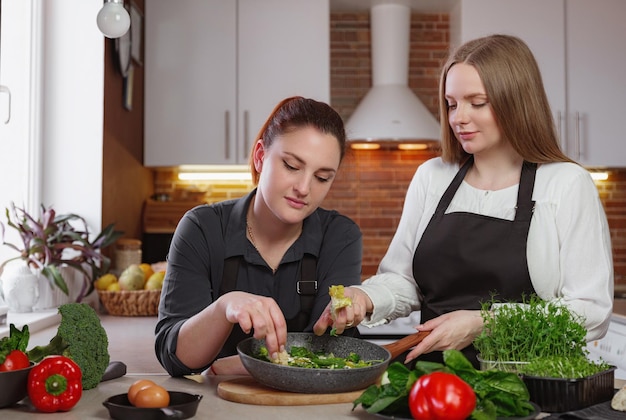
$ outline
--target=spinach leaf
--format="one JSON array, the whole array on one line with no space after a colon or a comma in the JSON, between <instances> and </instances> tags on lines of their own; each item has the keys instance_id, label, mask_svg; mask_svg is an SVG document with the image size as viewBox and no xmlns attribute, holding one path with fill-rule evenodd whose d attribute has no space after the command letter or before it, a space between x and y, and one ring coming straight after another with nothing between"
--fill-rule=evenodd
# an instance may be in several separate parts
<instances>
[{"instance_id":1,"label":"spinach leaf","mask_svg":"<svg viewBox=\"0 0 626 420\"><path fill-rule=\"evenodd\" d=\"M400 362L394 362L390 364L385 372L381 381L381 386L373 385L367 388L361 396L353 402L353 411L360 403L368 413L375 413L384 412L390 414L398 414L408 412L408 394L413 384L417 380L417 375Z\"/></svg>"}]
</instances>

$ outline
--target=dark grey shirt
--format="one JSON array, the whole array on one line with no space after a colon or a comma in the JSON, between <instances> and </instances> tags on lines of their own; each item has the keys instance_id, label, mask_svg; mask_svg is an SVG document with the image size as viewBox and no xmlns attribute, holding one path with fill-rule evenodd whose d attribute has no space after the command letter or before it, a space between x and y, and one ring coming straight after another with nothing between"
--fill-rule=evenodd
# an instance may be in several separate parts
<instances>
[{"instance_id":1,"label":"dark grey shirt","mask_svg":"<svg viewBox=\"0 0 626 420\"><path fill-rule=\"evenodd\" d=\"M328 288L332 285L352 285L361 283L362 235L358 226L350 219L334 211L319 209L304 220L302 234L286 252L275 275L246 237L246 213L255 191L240 199L196 207L187 212L178 224L170 246L167 270L160 301L155 346L157 357L166 370L173 376L180 376L205 370L209 365L197 370L188 369L175 355L179 329L185 321L210 305L218 294L222 278L225 258L242 255L244 262L238 270L237 289L264 296L274 297L286 319L292 319L300 310L300 299L295 286L300 279L300 265L305 252L317 257L316 278L318 282L318 291L309 323L304 331L310 331L329 301Z\"/></svg>"}]
</instances>

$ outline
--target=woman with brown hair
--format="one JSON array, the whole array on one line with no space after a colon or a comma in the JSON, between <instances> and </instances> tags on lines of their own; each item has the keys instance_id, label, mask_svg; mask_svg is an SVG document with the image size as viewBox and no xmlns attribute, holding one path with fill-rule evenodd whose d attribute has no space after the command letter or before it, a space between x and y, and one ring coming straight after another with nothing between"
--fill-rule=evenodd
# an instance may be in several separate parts
<instances>
[{"instance_id":1,"label":"woman with brown hair","mask_svg":"<svg viewBox=\"0 0 626 420\"><path fill-rule=\"evenodd\" d=\"M333 211L319 208L335 178L345 152L346 137L342 118L328 104L294 96L279 103L259 133L251 154L251 170L256 188L243 198L197 207L187 212L177 226L169 251L156 331L156 355L170 375L177 376L204 371L211 365L210 372L222 374L246 373L236 353L236 345L246 337L264 338L270 354L275 356L286 342L287 331L310 331L329 301L328 286L360 284L362 241L360 229L352 220Z\"/></svg>"},{"instance_id":2,"label":"woman with brown hair","mask_svg":"<svg viewBox=\"0 0 626 420\"><path fill-rule=\"evenodd\" d=\"M439 361L442 349L462 349L474 364L478 365L472 342L482 330L481 303L489 301L493 295L500 301L520 302L534 292L544 300L560 300L584 318L589 341L606 334L612 310L613 274L610 237L607 220L595 186L588 172L561 152L538 66L528 46L520 38L504 35L493 35L468 42L454 51L443 68L440 85L440 116L442 131L442 156L429 160L418 168L408 190L400 223L376 275L345 291L355 302L335 323L359 324L376 326L420 310L421 322L415 329L431 333L406 356L407 362L417 357ZM327 310L314 328L320 333L333 322Z\"/></svg>"}]
</instances>

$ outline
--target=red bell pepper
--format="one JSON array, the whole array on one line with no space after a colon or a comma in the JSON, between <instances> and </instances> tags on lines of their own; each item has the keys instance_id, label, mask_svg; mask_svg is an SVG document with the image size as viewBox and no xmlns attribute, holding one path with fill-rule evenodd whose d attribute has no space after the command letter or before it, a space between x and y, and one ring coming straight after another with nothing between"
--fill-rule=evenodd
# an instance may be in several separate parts
<instances>
[{"instance_id":1,"label":"red bell pepper","mask_svg":"<svg viewBox=\"0 0 626 420\"><path fill-rule=\"evenodd\" d=\"M409 408L414 419L423 420L464 420L470 416L476 405L476 394L470 385L455 374L440 372L434 372L421 376L413 385L409 394Z\"/></svg>"},{"instance_id":2,"label":"red bell pepper","mask_svg":"<svg viewBox=\"0 0 626 420\"><path fill-rule=\"evenodd\" d=\"M75 406L82 396L82 373L79 366L69 358L64 356L48 356L32 368L28 377L28 394L31 401L37 410L44 412L68 411Z\"/></svg>"},{"instance_id":3,"label":"red bell pepper","mask_svg":"<svg viewBox=\"0 0 626 420\"><path fill-rule=\"evenodd\" d=\"M12 350L6 356L4 360L0 366L0 372L10 371L22 369L27 368L30 364L28 357L25 353L19 350Z\"/></svg>"}]
</instances>

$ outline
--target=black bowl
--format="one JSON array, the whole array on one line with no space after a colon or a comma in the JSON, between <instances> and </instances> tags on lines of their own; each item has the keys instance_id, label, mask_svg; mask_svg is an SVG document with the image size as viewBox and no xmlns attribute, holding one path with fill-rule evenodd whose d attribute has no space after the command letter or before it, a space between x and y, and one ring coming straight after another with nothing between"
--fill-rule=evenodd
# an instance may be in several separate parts
<instances>
[{"instance_id":1,"label":"black bowl","mask_svg":"<svg viewBox=\"0 0 626 420\"><path fill-rule=\"evenodd\" d=\"M28 374L34 365L32 361L30 366L26 368L12 371L0 372L0 408L7 407L15 404L23 399L27 396L27 392Z\"/></svg>"},{"instance_id":2,"label":"black bowl","mask_svg":"<svg viewBox=\"0 0 626 420\"><path fill-rule=\"evenodd\" d=\"M203 395L191 394L182 392L168 391L170 396L170 405L165 408L142 408L133 406L129 401L126 393L113 396L104 401L103 404L108 410L111 418L119 420L158 420L175 418L176 419L186 419L195 416L199 404Z\"/></svg>"}]
</instances>

